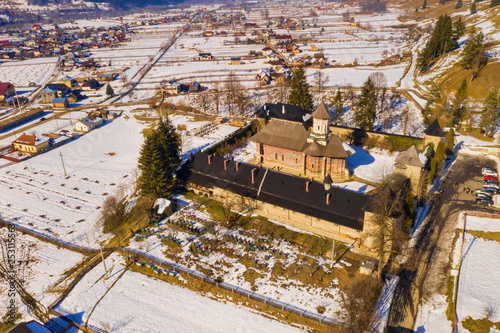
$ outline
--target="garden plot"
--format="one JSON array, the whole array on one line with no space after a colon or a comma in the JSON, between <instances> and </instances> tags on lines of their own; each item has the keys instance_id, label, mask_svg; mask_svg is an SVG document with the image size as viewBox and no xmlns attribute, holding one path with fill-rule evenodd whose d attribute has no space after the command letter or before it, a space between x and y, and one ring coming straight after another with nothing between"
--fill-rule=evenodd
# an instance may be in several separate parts
<instances>
[{"instance_id":1,"label":"garden plot","mask_svg":"<svg viewBox=\"0 0 500 333\"><path fill-rule=\"evenodd\" d=\"M331 262L326 260L322 256L303 253L298 246L283 240L261 235L255 230L242 228L228 229L220 222L212 220L211 216L202 212L200 207L191 204L163 221L151 221L149 227L141 230L130 243L130 247L144 251L157 258L170 260L189 268L222 279L223 281L315 313L323 313L328 316L338 316L338 312L342 312L339 303L340 296L339 277L356 270L356 266L348 259L337 264L333 270L330 268Z\"/></svg>"},{"instance_id":2,"label":"garden plot","mask_svg":"<svg viewBox=\"0 0 500 333\"><path fill-rule=\"evenodd\" d=\"M50 291L50 287L62 276L65 271L70 269L78 262L83 259L83 255L69 250L59 248L56 246L17 232L15 238L16 254L16 263L17 273L19 278L25 280L24 286L28 292L46 307L52 303L59 295ZM8 304L8 286L3 279L0 283L0 301L3 304ZM16 304L20 306L19 311L23 316L23 321L27 321L34 319L29 314L25 305L21 303L21 299L16 295ZM7 228L0 228L0 237L7 239ZM0 315L3 319L7 309L2 306L0 311Z\"/></svg>"},{"instance_id":3,"label":"garden plot","mask_svg":"<svg viewBox=\"0 0 500 333\"><path fill-rule=\"evenodd\" d=\"M98 222L99 208L107 197L119 189L128 190L127 184L133 181L132 173L136 166L139 152L143 139L141 132L143 127L131 118L122 118L109 122L97 129L65 145L34 157L24 162L9 166L0 170L0 209L5 220L14 222L28 228L55 238L87 246L95 246L94 239L100 236L100 226ZM60 153L64 161L63 169Z\"/></svg>"},{"instance_id":4,"label":"garden plot","mask_svg":"<svg viewBox=\"0 0 500 333\"><path fill-rule=\"evenodd\" d=\"M16 86L28 86L32 81L37 85L44 85L50 78L55 69L57 62L57 58L41 58L39 59L35 59L18 62L7 62L0 64L0 81L5 82L5 81L10 82Z\"/></svg>"},{"instance_id":5,"label":"garden plot","mask_svg":"<svg viewBox=\"0 0 500 333\"><path fill-rule=\"evenodd\" d=\"M89 318L89 324L112 331L127 332L158 332L167 330L173 332L179 331L194 332L253 332L257 331L270 332L297 332L301 330L262 316L255 312L246 308L216 301L188 289L164 282L126 269L126 263L118 254L112 254L106 261L106 265L109 270L109 279L103 279L104 269L102 263L85 275L68 296L56 309L68 314L76 323L85 323Z\"/></svg>"}]
</instances>

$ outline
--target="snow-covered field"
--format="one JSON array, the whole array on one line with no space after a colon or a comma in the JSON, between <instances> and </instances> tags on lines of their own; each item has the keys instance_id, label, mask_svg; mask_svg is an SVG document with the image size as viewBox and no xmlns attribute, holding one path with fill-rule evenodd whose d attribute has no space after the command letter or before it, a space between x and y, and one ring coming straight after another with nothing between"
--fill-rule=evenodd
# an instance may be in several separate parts
<instances>
[{"instance_id":1,"label":"snow-covered field","mask_svg":"<svg viewBox=\"0 0 500 333\"><path fill-rule=\"evenodd\" d=\"M143 127L133 119L121 117L107 123L101 127L69 143L23 162L0 169L0 207L4 219L56 238L87 246L93 246L93 240L99 236L98 209L106 198L120 187L125 186L131 181L133 171L136 167L139 150L143 140L141 131ZM64 162L64 169L61 160L61 155Z\"/></svg>"},{"instance_id":2,"label":"snow-covered field","mask_svg":"<svg viewBox=\"0 0 500 333\"><path fill-rule=\"evenodd\" d=\"M468 315L474 319L480 319L486 317L487 312L491 312L490 320L494 322L500 321L500 313L496 310L500 308L500 290L497 288L500 283L500 263L495 255L492 255L500 252L500 242L477 237L467 232L469 230L477 230L485 232L500 232L500 219L474 217L469 215L466 219L466 226L465 241L463 245L462 262L462 266L460 272L460 280L457 298L457 312L459 320L464 320Z\"/></svg>"},{"instance_id":3,"label":"snow-covered field","mask_svg":"<svg viewBox=\"0 0 500 333\"><path fill-rule=\"evenodd\" d=\"M222 332L296 332L303 331L267 318L245 307L222 303L196 293L188 289L160 281L135 272L125 270L125 261L118 255L113 254L106 261L110 279L104 280L104 266L100 264L85 276L62 303L59 308L72 313L75 321L85 323L89 318L89 324L105 329L120 332Z\"/></svg>"},{"instance_id":4,"label":"snow-covered field","mask_svg":"<svg viewBox=\"0 0 500 333\"><path fill-rule=\"evenodd\" d=\"M356 150L355 154L347 158L347 168L354 172L354 176L358 177L365 180L373 182L380 182L385 177L394 172L394 161L397 156L397 153L393 153L380 149L370 149L369 151L359 146L352 147Z\"/></svg>"},{"instance_id":5,"label":"snow-covered field","mask_svg":"<svg viewBox=\"0 0 500 333\"><path fill-rule=\"evenodd\" d=\"M22 62L14 61L16 62L4 62L0 64L0 81L5 82L10 82L16 86L28 86L32 81L37 85L44 85L50 78L55 68L57 62L57 58L53 58L40 58L22 61Z\"/></svg>"},{"instance_id":6,"label":"snow-covered field","mask_svg":"<svg viewBox=\"0 0 500 333\"><path fill-rule=\"evenodd\" d=\"M16 253L16 268L18 272L18 277L26 281L24 285L28 292L46 307L50 305L60 294L49 291L50 287L59 279L65 271L71 268L83 258L82 254L59 248L52 244L40 241L37 239L17 232L15 238ZM8 285L4 280L0 280L0 300L1 304L8 304ZM20 307L18 311L23 315L24 321L28 321L32 319L27 310L27 308L21 301L18 295L16 295L16 304ZM7 229L0 229L0 237L7 239ZM2 318L6 312L6 307L2 306L0 312Z\"/></svg>"}]
</instances>

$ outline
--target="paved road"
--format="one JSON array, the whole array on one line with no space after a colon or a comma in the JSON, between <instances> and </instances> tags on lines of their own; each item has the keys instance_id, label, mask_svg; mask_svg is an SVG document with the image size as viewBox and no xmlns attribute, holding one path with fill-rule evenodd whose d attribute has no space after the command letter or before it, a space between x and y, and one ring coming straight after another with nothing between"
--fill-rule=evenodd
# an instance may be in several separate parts
<instances>
[{"instance_id":1,"label":"paved road","mask_svg":"<svg viewBox=\"0 0 500 333\"><path fill-rule=\"evenodd\" d=\"M400 273L400 281L396 289L395 296L391 309L388 332L413 332L416 317L419 303L436 293L447 294L447 278L449 274L448 265L457 223L457 219L460 212L473 210L499 214L500 210L476 204L474 195L465 192L464 188L478 189L482 187L481 167L485 166L496 167L494 160L483 157L459 154L449 171L439 189L444 192L440 195L433 196L428 200L432 206L429 216L422 226L422 232L415 248L409 251L412 259L403 268Z\"/></svg>"}]
</instances>

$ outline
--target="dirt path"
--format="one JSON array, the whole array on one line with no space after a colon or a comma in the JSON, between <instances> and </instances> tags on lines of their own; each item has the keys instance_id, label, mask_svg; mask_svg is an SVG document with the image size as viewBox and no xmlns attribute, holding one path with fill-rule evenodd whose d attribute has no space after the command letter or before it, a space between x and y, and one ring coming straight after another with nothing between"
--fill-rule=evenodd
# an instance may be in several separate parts
<instances>
[{"instance_id":1,"label":"dirt path","mask_svg":"<svg viewBox=\"0 0 500 333\"><path fill-rule=\"evenodd\" d=\"M473 195L463 191L464 188L478 188L482 187L481 166L495 166L494 161L484 157L472 156L463 154L459 154L456 160L450 168L439 189L444 192L440 195L432 196L429 201L432 208L422 227L420 236L414 249L409 251L412 259L410 264L399 273L400 281L397 286L389 320L388 332L397 332L412 331L417 314L419 304L435 294L447 294L447 279L449 275L448 267L455 233L458 214L465 210L469 210L489 212L498 212L497 208L489 208L475 204Z\"/></svg>"}]
</instances>

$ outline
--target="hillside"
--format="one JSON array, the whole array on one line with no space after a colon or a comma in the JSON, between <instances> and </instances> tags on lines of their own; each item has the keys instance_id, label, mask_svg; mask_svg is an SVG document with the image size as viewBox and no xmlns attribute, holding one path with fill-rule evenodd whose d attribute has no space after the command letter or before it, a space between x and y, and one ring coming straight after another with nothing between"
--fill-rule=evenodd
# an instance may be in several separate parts
<instances>
[{"instance_id":1,"label":"hillside","mask_svg":"<svg viewBox=\"0 0 500 333\"><path fill-rule=\"evenodd\" d=\"M456 1L445 5L437 4L432 5L429 9L408 14L407 17L419 15L422 25L431 24L440 14L447 13L456 21L460 16L465 23L467 28L475 27L483 33L490 45L488 48L488 63L482 70L479 76L471 82L472 71L463 69L460 64L462 58L463 46L468 36L462 37L459 42L459 48L444 55L437 59L434 65L425 73L416 73L416 84L421 91L426 92L430 90L431 86L437 83L443 96L447 96L451 93L456 91L464 78L468 83L468 95L475 102L482 102L488 93L493 88L500 89L500 71L499 55L500 47L500 34L497 32L500 27L500 20L498 16L500 13L500 7L489 8L489 2L477 3L477 13L473 15L470 14L470 4L466 4L463 8L455 9Z\"/></svg>"},{"instance_id":2,"label":"hillside","mask_svg":"<svg viewBox=\"0 0 500 333\"><path fill-rule=\"evenodd\" d=\"M170 5L180 3L185 0L89 0L90 2L101 3L109 3L113 8L123 10L127 10L136 7L145 7L153 5Z\"/></svg>"}]
</instances>

